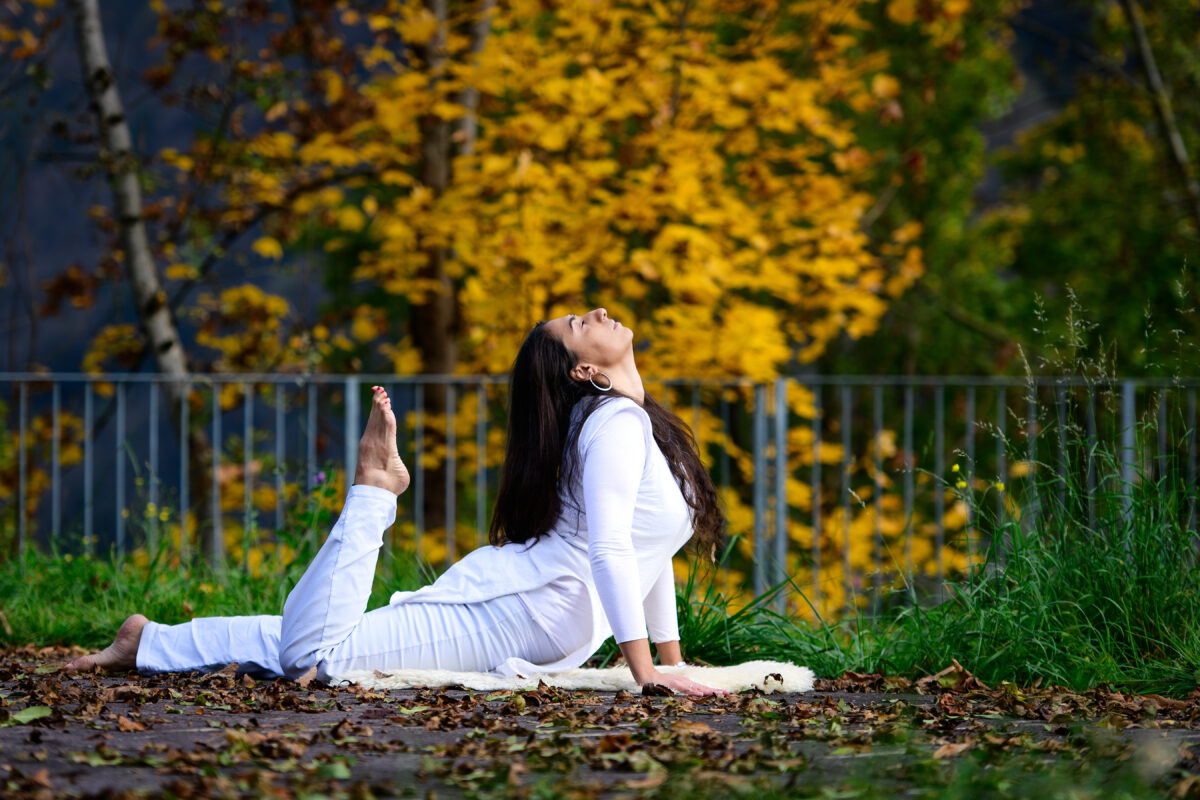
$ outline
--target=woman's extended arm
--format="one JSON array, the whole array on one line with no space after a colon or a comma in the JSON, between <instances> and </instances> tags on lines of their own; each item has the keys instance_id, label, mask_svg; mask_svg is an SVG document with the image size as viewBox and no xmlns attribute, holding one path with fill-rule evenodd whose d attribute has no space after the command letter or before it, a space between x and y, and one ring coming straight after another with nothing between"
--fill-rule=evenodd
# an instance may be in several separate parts
<instances>
[{"instance_id":1,"label":"woman's extended arm","mask_svg":"<svg viewBox=\"0 0 1200 800\"><path fill-rule=\"evenodd\" d=\"M673 566L669 563L664 566L643 604L645 615L650 637L658 652L659 665L674 665L682 661L679 642L680 638L676 604L676 593Z\"/></svg>"},{"instance_id":2,"label":"woman's extended arm","mask_svg":"<svg viewBox=\"0 0 1200 800\"><path fill-rule=\"evenodd\" d=\"M635 408L617 412L604 423L603 432L587 445L584 454L582 484L589 539L589 560L598 595L615 637L636 681L640 684L655 683L692 695L714 694L718 691L680 676L660 673L654 668L646 635L646 619L642 603L637 558L632 545L632 529L634 509L647 455L643 422Z\"/></svg>"}]
</instances>

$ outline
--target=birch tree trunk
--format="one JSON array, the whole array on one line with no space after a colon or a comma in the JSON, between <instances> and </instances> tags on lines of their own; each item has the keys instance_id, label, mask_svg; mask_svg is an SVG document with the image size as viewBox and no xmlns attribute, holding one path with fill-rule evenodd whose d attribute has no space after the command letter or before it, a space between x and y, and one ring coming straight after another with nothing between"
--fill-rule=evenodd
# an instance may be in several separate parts
<instances>
[{"instance_id":1,"label":"birch tree trunk","mask_svg":"<svg viewBox=\"0 0 1200 800\"><path fill-rule=\"evenodd\" d=\"M98 121L103 161L111 182L124 262L146 346L152 354L158 371L169 378L188 376L188 363L151 250L145 225L136 154L105 44L98 0L69 0L69 7L76 31L76 40L86 88ZM212 448L203 431L187 432L194 469L190 470L193 481L193 508L199 510L201 523L209 505L211 484L208 478ZM163 388L176 425L186 386L182 381L166 381ZM206 554L217 556L211 536L211 525L197 524L197 530L202 532L201 547Z\"/></svg>"}]
</instances>

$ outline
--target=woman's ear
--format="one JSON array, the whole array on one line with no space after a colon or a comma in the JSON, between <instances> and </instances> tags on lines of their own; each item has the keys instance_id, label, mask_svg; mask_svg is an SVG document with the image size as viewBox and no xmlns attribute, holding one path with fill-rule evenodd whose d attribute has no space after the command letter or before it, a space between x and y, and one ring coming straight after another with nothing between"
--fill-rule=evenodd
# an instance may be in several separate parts
<instances>
[{"instance_id":1,"label":"woman's ear","mask_svg":"<svg viewBox=\"0 0 1200 800\"><path fill-rule=\"evenodd\" d=\"M592 366L579 363L571 370L570 375L573 379L579 382L585 382L591 377L595 370Z\"/></svg>"}]
</instances>

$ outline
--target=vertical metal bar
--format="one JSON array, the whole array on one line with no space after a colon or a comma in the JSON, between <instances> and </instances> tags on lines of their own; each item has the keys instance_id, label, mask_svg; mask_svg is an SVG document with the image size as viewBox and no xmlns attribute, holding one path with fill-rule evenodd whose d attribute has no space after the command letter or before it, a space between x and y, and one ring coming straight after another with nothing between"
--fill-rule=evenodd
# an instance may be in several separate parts
<instances>
[{"instance_id":1,"label":"vertical metal bar","mask_svg":"<svg viewBox=\"0 0 1200 800\"><path fill-rule=\"evenodd\" d=\"M252 495L253 483L251 472L252 468L253 442L253 385L247 382L243 384L243 400L244 404L243 423L243 473L244 503L242 545L243 571L249 572L249 559L250 539L253 522L253 499Z\"/></svg>"},{"instance_id":2,"label":"vertical metal bar","mask_svg":"<svg viewBox=\"0 0 1200 800\"><path fill-rule=\"evenodd\" d=\"M190 405L189 400L191 384L186 382L182 387L180 398L180 423L179 427L180 445L180 502L179 515L180 537L180 570L186 570L189 558L188 551L188 522L190 497L189 452Z\"/></svg>"},{"instance_id":3,"label":"vertical metal bar","mask_svg":"<svg viewBox=\"0 0 1200 800\"><path fill-rule=\"evenodd\" d=\"M1006 429L1007 416L1006 393L1005 387L1001 386L996 388L996 426L997 430L996 447L996 468L997 480L1001 483L1007 482L1007 452ZM1004 517L1005 505L1004 492L996 492L997 523L1002 524Z\"/></svg>"},{"instance_id":4,"label":"vertical metal bar","mask_svg":"<svg viewBox=\"0 0 1200 800\"><path fill-rule=\"evenodd\" d=\"M844 384L841 388L841 436L842 452L841 475L842 508L843 512L842 524L843 564L845 607L848 611L855 609L853 579L851 568L850 482L851 418L852 388Z\"/></svg>"},{"instance_id":5,"label":"vertical metal bar","mask_svg":"<svg viewBox=\"0 0 1200 800\"><path fill-rule=\"evenodd\" d=\"M421 555L424 526L424 465L423 461L424 447L424 384L413 384L414 400L414 437L413 441L414 451L414 495L413 501L414 515L414 546L418 559Z\"/></svg>"},{"instance_id":6,"label":"vertical metal bar","mask_svg":"<svg viewBox=\"0 0 1200 800\"><path fill-rule=\"evenodd\" d=\"M1189 506L1188 519L1189 530L1195 532L1197 528L1197 517L1196 513L1197 497L1197 451L1196 412L1197 400L1195 388L1189 388L1188 393L1187 412L1188 416L1187 429Z\"/></svg>"},{"instance_id":7,"label":"vertical metal bar","mask_svg":"<svg viewBox=\"0 0 1200 800\"><path fill-rule=\"evenodd\" d=\"M1038 436L1037 425L1038 408L1037 387L1035 383L1029 383L1027 398L1026 434L1028 450L1028 458L1030 501L1028 505L1028 516L1030 525L1035 527L1040 508L1040 494L1038 485L1037 462L1037 440Z\"/></svg>"},{"instance_id":8,"label":"vertical metal bar","mask_svg":"<svg viewBox=\"0 0 1200 800\"><path fill-rule=\"evenodd\" d=\"M52 515L51 536L52 552L57 552L58 540L61 533L61 455L60 450L61 428L61 384L56 380L52 386L52 442L51 511Z\"/></svg>"},{"instance_id":9,"label":"vertical metal bar","mask_svg":"<svg viewBox=\"0 0 1200 800\"><path fill-rule=\"evenodd\" d=\"M905 384L903 428L905 463L904 498L905 540L905 568L908 583L911 587L914 568L913 545L914 474L915 465L913 441L914 388L911 381Z\"/></svg>"},{"instance_id":10,"label":"vertical metal bar","mask_svg":"<svg viewBox=\"0 0 1200 800\"><path fill-rule=\"evenodd\" d=\"M1057 460L1057 487L1058 513L1066 515L1068 473L1069 467L1067 435L1067 412L1066 389L1060 385L1055 387L1056 414L1058 431L1057 440L1058 447Z\"/></svg>"},{"instance_id":11,"label":"vertical metal bar","mask_svg":"<svg viewBox=\"0 0 1200 800\"><path fill-rule=\"evenodd\" d=\"M1122 381L1121 454L1121 471L1124 514L1128 520L1132 512L1132 496L1133 486L1136 476L1136 432L1135 427L1136 405L1136 386L1132 380Z\"/></svg>"},{"instance_id":12,"label":"vertical metal bar","mask_svg":"<svg viewBox=\"0 0 1200 800\"><path fill-rule=\"evenodd\" d=\"M212 495L211 499L212 511L212 533L209 557L210 565L215 568L224 567L224 545L221 509L220 455L222 446L222 426L220 400L220 385L214 382L212 388Z\"/></svg>"},{"instance_id":13,"label":"vertical metal bar","mask_svg":"<svg viewBox=\"0 0 1200 800\"><path fill-rule=\"evenodd\" d=\"M775 519L774 548L775 573L772 579L772 584L779 584L787 580L787 549L788 509L786 485L787 470L787 419L786 378L777 378L775 389ZM781 590L775 598L777 611L782 614L786 611L787 592ZM693 402L697 398L694 393Z\"/></svg>"},{"instance_id":14,"label":"vertical metal bar","mask_svg":"<svg viewBox=\"0 0 1200 800\"><path fill-rule=\"evenodd\" d=\"M158 507L159 437L158 425L159 409L159 384L153 381L148 384L149 390L149 415L148 448L149 452L148 483L150 512L153 516L148 525L147 530L151 538L149 542L152 555L158 548L158 532L160 528L160 511Z\"/></svg>"},{"instance_id":15,"label":"vertical metal bar","mask_svg":"<svg viewBox=\"0 0 1200 800\"><path fill-rule=\"evenodd\" d=\"M275 385L274 392L275 431L274 435L275 453L275 494L276 498L275 517L275 530L282 530L285 526L284 495L285 491L284 470L286 429L284 411L285 385L281 383Z\"/></svg>"},{"instance_id":16,"label":"vertical metal bar","mask_svg":"<svg viewBox=\"0 0 1200 800\"><path fill-rule=\"evenodd\" d=\"M116 426L114 454L115 458L115 479L116 483L115 494L115 545L118 558L123 557L125 550L125 518L127 511L126 505L124 453L123 451L126 446L125 404L126 384L122 381L116 381Z\"/></svg>"},{"instance_id":17,"label":"vertical metal bar","mask_svg":"<svg viewBox=\"0 0 1200 800\"><path fill-rule=\"evenodd\" d=\"M753 511L754 515L753 566L753 590L756 597L762 594L765 589L766 582L765 571L766 497L766 476L766 385L755 385L754 395L753 440L754 444L753 461Z\"/></svg>"},{"instance_id":18,"label":"vertical metal bar","mask_svg":"<svg viewBox=\"0 0 1200 800\"><path fill-rule=\"evenodd\" d=\"M94 388L90 380L85 384L84 407L84 550L89 554L94 553L94 452L95 448L94 435Z\"/></svg>"},{"instance_id":19,"label":"vertical metal bar","mask_svg":"<svg viewBox=\"0 0 1200 800\"><path fill-rule=\"evenodd\" d=\"M945 456L945 387L940 384L935 387L935 458L934 469L938 479L933 482L935 513L935 543L937 578L936 597L938 602L942 602L944 591L945 499L945 477L946 473Z\"/></svg>"},{"instance_id":20,"label":"vertical metal bar","mask_svg":"<svg viewBox=\"0 0 1200 800\"><path fill-rule=\"evenodd\" d=\"M353 483L356 467L358 441L362 433L361 419L360 380L355 376L349 376L344 379L343 386L343 398L345 407L343 436L344 442L345 487L349 487Z\"/></svg>"},{"instance_id":21,"label":"vertical metal bar","mask_svg":"<svg viewBox=\"0 0 1200 800\"><path fill-rule=\"evenodd\" d=\"M726 388L723 384L720 388L719 410L723 436L727 441L730 437L730 408L726 392ZM730 481L730 475L731 459L729 450L728 441L722 443L719 456L720 462L720 485L729 487Z\"/></svg>"},{"instance_id":22,"label":"vertical metal bar","mask_svg":"<svg viewBox=\"0 0 1200 800\"><path fill-rule=\"evenodd\" d=\"M821 463L820 459L821 439L822 393L820 386L814 384L812 388L814 409L811 423L812 431L812 460L810 484L811 492L812 536L811 546L812 556L812 589L814 606L819 609L821 605L821 538L822 528Z\"/></svg>"},{"instance_id":23,"label":"vertical metal bar","mask_svg":"<svg viewBox=\"0 0 1200 800\"><path fill-rule=\"evenodd\" d=\"M872 435L874 462L874 487L873 497L874 513L873 528L874 540L873 549L875 573L873 583L873 594L872 605L874 614L878 614L883 582L883 552L882 519L883 467L881 447L881 441L883 426L883 387L876 384L873 388L872 409Z\"/></svg>"},{"instance_id":24,"label":"vertical metal bar","mask_svg":"<svg viewBox=\"0 0 1200 800\"><path fill-rule=\"evenodd\" d=\"M976 471L975 429L976 425L976 385L969 385L966 390L965 407L965 430L966 474L963 479L968 483L966 491L971 498L967 505L967 520L964 534L967 553L967 577L971 576L975 560L975 540L974 536L975 512L974 478Z\"/></svg>"},{"instance_id":25,"label":"vertical metal bar","mask_svg":"<svg viewBox=\"0 0 1200 800\"><path fill-rule=\"evenodd\" d=\"M1168 474L1167 426L1168 420L1167 412L1169 389L1164 387L1160 390L1158 400L1157 427L1157 458L1158 468L1155 475L1155 479L1161 479Z\"/></svg>"},{"instance_id":26,"label":"vertical metal bar","mask_svg":"<svg viewBox=\"0 0 1200 800\"><path fill-rule=\"evenodd\" d=\"M1097 433L1095 411L1095 395L1090 385L1087 390L1087 406L1086 410L1087 446L1086 481L1088 525L1090 530L1095 530L1095 499L1096 485L1095 452L1097 444Z\"/></svg>"},{"instance_id":27,"label":"vertical metal bar","mask_svg":"<svg viewBox=\"0 0 1200 800\"><path fill-rule=\"evenodd\" d=\"M317 468L316 463L318 398L317 385L310 380L307 387L306 420L306 457L307 483L310 493L315 490L317 482Z\"/></svg>"},{"instance_id":28,"label":"vertical metal bar","mask_svg":"<svg viewBox=\"0 0 1200 800\"><path fill-rule=\"evenodd\" d=\"M484 538L484 532L486 525L486 498L487 486L486 463L487 409L486 384L482 379L478 385L477 398L476 445L477 454L476 465L476 529L475 548L481 547Z\"/></svg>"},{"instance_id":29,"label":"vertical metal bar","mask_svg":"<svg viewBox=\"0 0 1200 800\"><path fill-rule=\"evenodd\" d=\"M446 545L446 567L451 566L456 559L456 510L457 500L456 437L455 422L457 411L457 386L448 382L445 387L446 419L445 425L446 445L445 476L445 511L446 527L445 531Z\"/></svg>"},{"instance_id":30,"label":"vertical metal bar","mask_svg":"<svg viewBox=\"0 0 1200 800\"><path fill-rule=\"evenodd\" d=\"M18 519L18 557L22 564L26 552L27 540L27 501L26 497L27 483L27 447L26 442L29 428L28 421L28 383L21 381L19 385L19 451L18 490L16 506Z\"/></svg>"}]
</instances>

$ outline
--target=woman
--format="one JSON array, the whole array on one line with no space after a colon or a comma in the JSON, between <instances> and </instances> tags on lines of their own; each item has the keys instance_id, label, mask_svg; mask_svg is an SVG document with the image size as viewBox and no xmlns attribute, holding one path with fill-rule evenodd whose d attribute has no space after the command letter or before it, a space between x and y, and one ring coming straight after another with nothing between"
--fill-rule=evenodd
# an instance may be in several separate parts
<instances>
[{"instance_id":1,"label":"woman","mask_svg":"<svg viewBox=\"0 0 1200 800\"><path fill-rule=\"evenodd\" d=\"M582 316L570 315L537 325L520 348L511 377L508 445L487 546L472 552L423 590L396 593L388 606L364 614L383 533L395 519L397 499L410 481L396 447L396 421L385 391L374 386L372 408L360 446L354 483L332 532L285 603L282 616L200 618L166 627L137 614L124 621L111 647L68 663L65 669L138 669L144 672L178 671L234 662L294 678L315 667L322 681L354 670L428 668L527 675L578 667L613 634L638 684L654 683L697 697L721 692L681 676L656 670L648 643L652 638L664 665L681 662L671 557L695 533L704 551L712 553L723 524L714 489L686 426L646 395L632 354L633 333L598 308Z\"/></svg>"}]
</instances>

